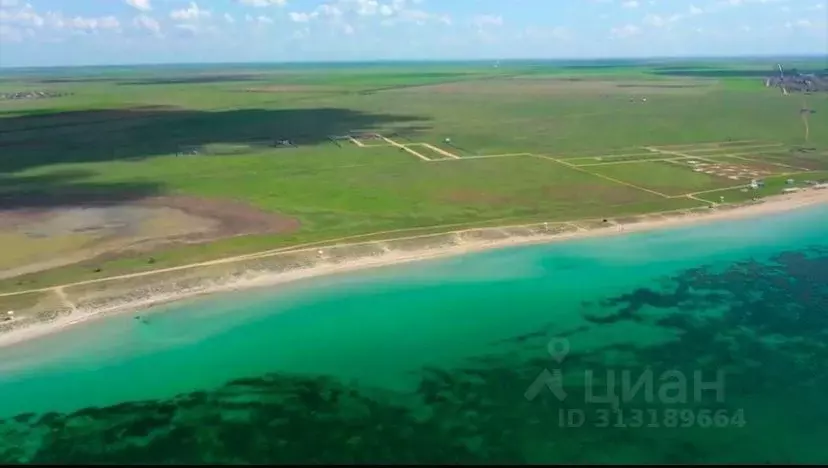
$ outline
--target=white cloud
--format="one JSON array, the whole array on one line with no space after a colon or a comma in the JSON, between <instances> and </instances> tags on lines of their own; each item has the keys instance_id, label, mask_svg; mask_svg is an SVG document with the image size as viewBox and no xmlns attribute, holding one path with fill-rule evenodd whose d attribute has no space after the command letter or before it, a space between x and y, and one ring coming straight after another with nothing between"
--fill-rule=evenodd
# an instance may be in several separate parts
<instances>
[{"instance_id":1,"label":"white cloud","mask_svg":"<svg viewBox=\"0 0 828 468\"><path fill-rule=\"evenodd\" d=\"M235 19L234 18L231 14L227 13L224 13L223 17L226 22L229 23L235 23Z\"/></svg>"},{"instance_id":2,"label":"white cloud","mask_svg":"<svg viewBox=\"0 0 828 468\"><path fill-rule=\"evenodd\" d=\"M315 20L325 21L340 26L348 33L349 29L342 26L345 17L350 16L357 21L369 21L373 19L379 19L382 25L389 26L404 23L411 23L420 25L428 23L436 23L451 24L451 18L445 15L428 12L413 6L420 4L422 0L332 0L318 6L313 10L306 12L293 12L288 15L292 21L299 23L305 23Z\"/></svg>"},{"instance_id":3,"label":"white cloud","mask_svg":"<svg viewBox=\"0 0 828 468\"><path fill-rule=\"evenodd\" d=\"M519 33L517 37L538 41L558 41L571 40L573 37L572 32L568 29L564 27L541 27L529 26Z\"/></svg>"},{"instance_id":4,"label":"white cloud","mask_svg":"<svg viewBox=\"0 0 828 468\"><path fill-rule=\"evenodd\" d=\"M492 26L503 26L503 17L496 15L478 15L472 18L472 22L476 27L481 28Z\"/></svg>"},{"instance_id":5,"label":"white cloud","mask_svg":"<svg viewBox=\"0 0 828 468\"><path fill-rule=\"evenodd\" d=\"M785 26L789 29L810 29L816 26L811 20L807 19L798 19L800 20L786 22Z\"/></svg>"},{"instance_id":6,"label":"white cloud","mask_svg":"<svg viewBox=\"0 0 828 468\"><path fill-rule=\"evenodd\" d=\"M17 24L15 25L42 27L46 23L45 18L35 11L31 4L26 4L15 10L8 10L4 9L0 10L0 21L9 25Z\"/></svg>"},{"instance_id":7,"label":"white cloud","mask_svg":"<svg viewBox=\"0 0 828 468\"><path fill-rule=\"evenodd\" d=\"M659 15L649 14L642 20L645 25L652 26L658 28L663 27L669 23L668 19Z\"/></svg>"},{"instance_id":8,"label":"white cloud","mask_svg":"<svg viewBox=\"0 0 828 468\"><path fill-rule=\"evenodd\" d=\"M170 17L175 20L188 21L199 20L197 19L210 17L212 13L208 10L203 10L198 6L196 2L190 2L189 7L185 9L175 10L170 13Z\"/></svg>"},{"instance_id":9,"label":"white cloud","mask_svg":"<svg viewBox=\"0 0 828 468\"><path fill-rule=\"evenodd\" d=\"M160 35L161 31L161 26L159 22L153 18L147 15L142 15L137 16L133 20L133 25L138 28L147 30L151 32L156 35Z\"/></svg>"},{"instance_id":10,"label":"white cloud","mask_svg":"<svg viewBox=\"0 0 828 468\"><path fill-rule=\"evenodd\" d=\"M294 22L301 23L305 23L309 21L313 18L312 14L306 13L289 12L289 18Z\"/></svg>"},{"instance_id":11,"label":"white cloud","mask_svg":"<svg viewBox=\"0 0 828 468\"><path fill-rule=\"evenodd\" d=\"M198 32L198 26L191 24L175 24L175 28L186 35L196 35Z\"/></svg>"},{"instance_id":12,"label":"white cloud","mask_svg":"<svg viewBox=\"0 0 828 468\"><path fill-rule=\"evenodd\" d=\"M238 0L241 4L254 7L260 7L279 6L281 7L286 5L287 1L285 0Z\"/></svg>"},{"instance_id":13,"label":"white cloud","mask_svg":"<svg viewBox=\"0 0 828 468\"><path fill-rule=\"evenodd\" d=\"M690 8L689 13L692 15L698 15L704 13L704 10L694 5L691 5Z\"/></svg>"},{"instance_id":14,"label":"white cloud","mask_svg":"<svg viewBox=\"0 0 828 468\"><path fill-rule=\"evenodd\" d=\"M290 37L294 40L301 40L306 38L310 36L310 32L309 28L305 27L295 31L294 32Z\"/></svg>"},{"instance_id":15,"label":"white cloud","mask_svg":"<svg viewBox=\"0 0 828 468\"><path fill-rule=\"evenodd\" d=\"M338 7L334 5L324 4L318 7L312 14L317 14L330 17L338 17L343 16L344 12Z\"/></svg>"},{"instance_id":16,"label":"white cloud","mask_svg":"<svg viewBox=\"0 0 828 468\"><path fill-rule=\"evenodd\" d=\"M647 14L642 21L643 25L651 26L657 28L663 28L671 25L682 20L687 17L687 15L679 14L675 14L668 16L664 16L652 14Z\"/></svg>"},{"instance_id":17,"label":"white cloud","mask_svg":"<svg viewBox=\"0 0 828 468\"><path fill-rule=\"evenodd\" d=\"M712 7L715 9L719 9L729 7L737 7L751 5L767 5L779 3L786 3L791 0L721 0Z\"/></svg>"},{"instance_id":18,"label":"white cloud","mask_svg":"<svg viewBox=\"0 0 828 468\"><path fill-rule=\"evenodd\" d=\"M356 11L358 15L363 16L372 16L378 14L380 5L377 0L357 0L356 5Z\"/></svg>"},{"instance_id":19,"label":"white cloud","mask_svg":"<svg viewBox=\"0 0 828 468\"><path fill-rule=\"evenodd\" d=\"M19 5L19 0L0 0L0 8L10 8L15 7Z\"/></svg>"},{"instance_id":20,"label":"white cloud","mask_svg":"<svg viewBox=\"0 0 828 468\"><path fill-rule=\"evenodd\" d=\"M59 37L54 35L59 33L80 34L89 34L101 32L121 32L121 23L119 19L113 16L90 17L80 16L68 16L58 11L51 11L41 14L37 12L31 4L5 0L0 0L3 1L0 11L0 22L3 26L3 39L9 41L18 41L27 36L36 36L35 30L41 31L50 30L50 35L43 40L59 41Z\"/></svg>"},{"instance_id":21,"label":"white cloud","mask_svg":"<svg viewBox=\"0 0 828 468\"><path fill-rule=\"evenodd\" d=\"M9 25L0 23L0 37L3 41L14 42L21 42L23 39L23 35L21 31L17 28L13 27Z\"/></svg>"},{"instance_id":22,"label":"white cloud","mask_svg":"<svg viewBox=\"0 0 828 468\"><path fill-rule=\"evenodd\" d=\"M113 16L100 17L94 18L77 16L73 17L64 17L62 13L49 12L47 15L47 23L55 28L62 29L90 32L101 30L115 30L120 29L120 21Z\"/></svg>"},{"instance_id":23,"label":"white cloud","mask_svg":"<svg viewBox=\"0 0 828 468\"><path fill-rule=\"evenodd\" d=\"M445 22L442 18L448 18L432 14L422 10L411 9L407 9L396 12L396 19L400 22L408 22L422 25L430 21L441 21Z\"/></svg>"},{"instance_id":24,"label":"white cloud","mask_svg":"<svg viewBox=\"0 0 828 468\"><path fill-rule=\"evenodd\" d=\"M141 11L148 11L152 10L152 8L150 0L125 0L128 5Z\"/></svg>"},{"instance_id":25,"label":"white cloud","mask_svg":"<svg viewBox=\"0 0 828 468\"><path fill-rule=\"evenodd\" d=\"M245 16L245 20L250 23L261 24L272 24L273 22L272 18L264 15L253 16L249 14Z\"/></svg>"},{"instance_id":26,"label":"white cloud","mask_svg":"<svg viewBox=\"0 0 828 468\"><path fill-rule=\"evenodd\" d=\"M622 7L627 8L638 8L640 5L638 1L634 0L627 0L629 1L625 1L622 3Z\"/></svg>"},{"instance_id":27,"label":"white cloud","mask_svg":"<svg viewBox=\"0 0 828 468\"><path fill-rule=\"evenodd\" d=\"M640 28L634 25L628 24L620 27L612 28L610 32L611 36L618 38L626 38L635 36L641 33Z\"/></svg>"}]
</instances>

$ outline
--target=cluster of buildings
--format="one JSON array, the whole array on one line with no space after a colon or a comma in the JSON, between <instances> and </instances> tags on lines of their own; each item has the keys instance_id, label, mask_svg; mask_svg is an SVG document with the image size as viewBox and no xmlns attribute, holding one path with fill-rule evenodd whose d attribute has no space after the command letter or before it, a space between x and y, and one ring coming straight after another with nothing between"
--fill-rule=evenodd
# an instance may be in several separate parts
<instances>
[{"instance_id":1,"label":"cluster of buildings","mask_svg":"<svg viewBox=\"0 0 828 468\"><path fill-rule=\"evenodd\" d=\"M782 89L784 93L793 92L828 92L828 71L820 73L809 73L807 74L799 73L795 68L775 76L769 77L765 79L765 87L778 87Z\"/></svg>"},{"instance_id":2,"label":"cluster of buildings","mask_svg":"<svg viewBox=\"0 0 828 468\"><path fill-rule=\"evenodd\" d=\"M13 100L36 99L55 98L69 95L72 93L67 93L44 91L23 91L21 92L10 92L0 93L0 100Z\"/></svg>"}]
</instances>

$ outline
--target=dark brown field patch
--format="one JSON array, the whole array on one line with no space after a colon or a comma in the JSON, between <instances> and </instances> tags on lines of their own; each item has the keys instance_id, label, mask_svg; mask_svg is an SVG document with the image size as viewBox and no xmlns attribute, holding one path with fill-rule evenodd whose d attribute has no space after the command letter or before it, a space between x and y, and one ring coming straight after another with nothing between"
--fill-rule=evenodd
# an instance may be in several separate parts
<instances>
[{"instance_id":1,"label":"dark brown field patch","mask_svg":"<svg viewBox=\"0 0 828 468\"><path fill-rule=\"evenodd\" d=\"M189 196L160 196L142 200L142 204L176 209L191 215L216 220L220 226L210 235L218 237L225 237L248 234L275 233L289 233L297 231L300 227L300 223L298 219L271 212L262 211L245 203L231 200L202 198Z\"/></svg>"},{"instance_id":2,"label":"dark brown field patch","mask_svg":"<svg viewBox=\"0 0 828 468\"><path fill-rule=\"evenodd\" d=\"M203 198L190 196L154 196L135 201L116 203L94 203L88 200L82 205L55 207L48 203L38 208L0 210L0 242L12 253L0 259L0 278L12 277L88 261L120 258L126 254L149 253L159 248L180 244L199 244L230 237L259 234L282 234L294 232L300 228L300 220L277 213L263 211L247 204L231 200Z\"/></svg>"}]
</instances>

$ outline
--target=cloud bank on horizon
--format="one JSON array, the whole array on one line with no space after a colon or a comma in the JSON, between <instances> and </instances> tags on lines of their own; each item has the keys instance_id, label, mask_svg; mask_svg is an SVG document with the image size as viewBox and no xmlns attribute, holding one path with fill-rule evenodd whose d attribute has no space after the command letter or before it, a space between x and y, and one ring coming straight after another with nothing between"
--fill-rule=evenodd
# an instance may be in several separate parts
<instances>
[{"instance_id":1,"label":"cloud bank on horizon","mask_svg":"<svg viewBox=\"0 0 828 468\"><path fill-rule=\"evenodd\" d=\"M596 58L669 56L828 54L828 0L71 0L0 0L0 66L42 66L104 64L191 62L303 61L531 58Z\"/></svg>"}]
</instances>

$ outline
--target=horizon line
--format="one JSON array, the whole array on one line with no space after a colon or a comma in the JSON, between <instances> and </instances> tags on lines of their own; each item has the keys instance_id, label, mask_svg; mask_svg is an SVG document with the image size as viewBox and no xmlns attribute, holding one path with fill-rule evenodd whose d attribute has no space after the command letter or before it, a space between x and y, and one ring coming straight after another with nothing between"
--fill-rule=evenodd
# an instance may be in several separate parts
<instances>
[{"instance_id":1,"label":"horizon line","mask_svg":"<svg viewBox=\"0 0 828 468\"><path fill-rule=\"evenodd\" d=\"M337 60L260 61L234 62L217 61L213 62L155 62L99 64L5 66L0 63L0 70L27 70L50 69L94 68L173 66L189 66L208 65L212 66L229 65L311 65L346 64L411 63L466 63L497 62L501 63L534 61L555 62L584 62L605 61L609 62L638 61L683 60L714 60L737 59L776 59L789 58L828 59L828 54L812 54L792 53L790 54L723 55L652 56L602 57L553 58L549 57L501 58L494 57L480 58L431 59L425 58L395 59L371 59L357 60L353 59Z\"/></svg>"}]
</instances>

